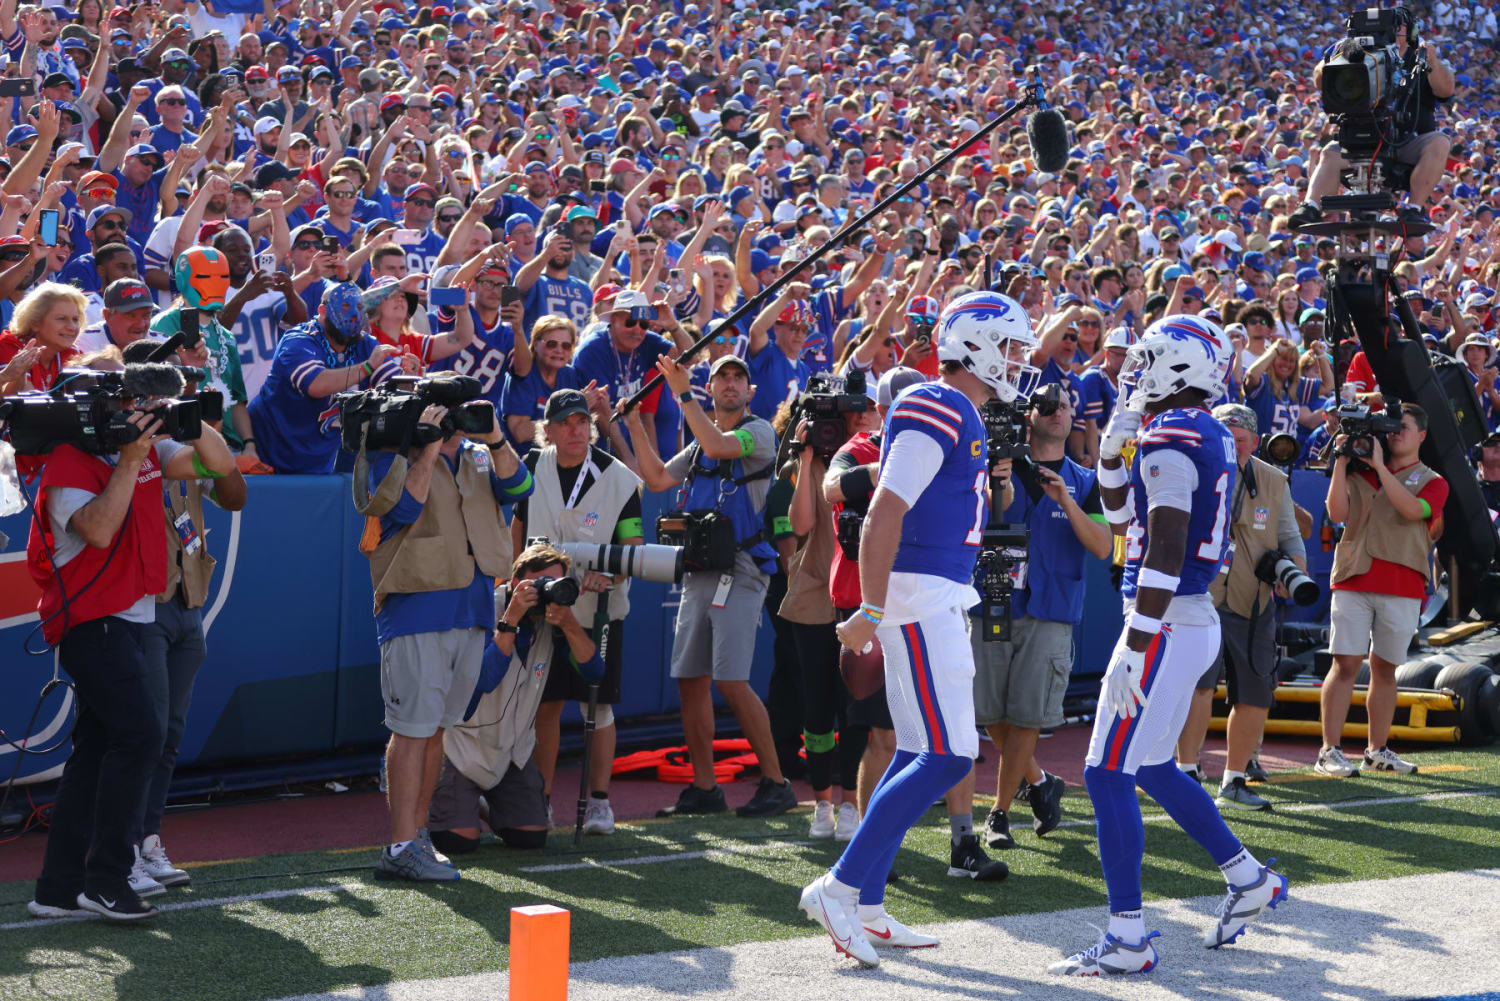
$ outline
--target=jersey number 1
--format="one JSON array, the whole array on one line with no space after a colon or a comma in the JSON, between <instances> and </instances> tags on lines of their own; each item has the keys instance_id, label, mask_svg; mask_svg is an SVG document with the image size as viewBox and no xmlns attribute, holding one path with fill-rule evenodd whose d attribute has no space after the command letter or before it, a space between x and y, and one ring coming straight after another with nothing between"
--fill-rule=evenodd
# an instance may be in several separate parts
<instances>
[{"instance_id":1,"label":"jersey number 1","mask_svg":"<svg viewBox=\"0 0 1500 1001\"><path fill-rule=\"evenodd\" d=\"M985 514L985 491L988 471L981 469L976 475L973 489L976 495L975 508L975 517L973 526L964 539L964 545L979 546L982 541L982 531Z\"/></svg>"},{"instance_id":2,"label":"jersey number 1","mask_svg":"<svg viewBox=\"0 0 1500 1001\"><path fill-rule=\"evenodd\" d=\"M1226 494L1229 476L1226 472L1220 474L1215 484L1215 497L1217 509L1210 538L1198 547L1197 558L1217 562L1223 557L1225 531L1228 517L1228 506Z\"/></svg>"}]
</instances>

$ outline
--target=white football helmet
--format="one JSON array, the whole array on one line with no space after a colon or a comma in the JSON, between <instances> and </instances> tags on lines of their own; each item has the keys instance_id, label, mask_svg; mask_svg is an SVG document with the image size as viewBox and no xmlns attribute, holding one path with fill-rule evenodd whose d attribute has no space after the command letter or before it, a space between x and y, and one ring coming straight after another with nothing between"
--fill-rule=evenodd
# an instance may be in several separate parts
<instances>
[{"instance_id":1,"label":"white football helmet","mask_svg":"<svg viewBox=\"0 0 1500 1001\"><path fill-rule=\"evenodd\" d=\"M1028 398L1039 382L1042 372L1030 364L1030 356L1037 343L1025 310L1013 299L1000 293L981 291L960 296L943 309L937 326L937 354L940 362L955 361L993 388L1002 402L1009 403Z\"/></svg>"},{"instance_id":2,"label":"white football helmet","mask_svg":"<svg viewBox=\"0 0 1500 1001\"><path fill-rule=\"evenodd\" d=\"M1233 350L1229 339L1216 324L1197 316L1183 314L1166 317L1149 326L1138 342L1129 348L1121 370L1120 384L1132 386L1127 407L1138 413L1144 413L1146 407L1189 387L1204 392L1207 402L1218 399L1225 389Z\"/></svg>"}]
</instances>

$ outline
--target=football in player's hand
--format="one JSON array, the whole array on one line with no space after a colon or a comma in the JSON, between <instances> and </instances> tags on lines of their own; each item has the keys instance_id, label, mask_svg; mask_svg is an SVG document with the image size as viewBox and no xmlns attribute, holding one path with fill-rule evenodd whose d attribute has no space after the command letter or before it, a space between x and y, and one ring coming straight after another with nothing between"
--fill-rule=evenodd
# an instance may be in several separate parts
<instances>
[{"instance_id":1,"label":"football in player's hand","mask_svg":"<svg viewBox=\"0 0 1500 1001\"><path fill-rule=\"evenodd\" d=\"M842 649L840 659L840 672L851 698L857 700L867 698L879 691L884 683L883 652L879 640L872 638L867 649L861 653L846 648Z\"/></svg>"}]
</instances>

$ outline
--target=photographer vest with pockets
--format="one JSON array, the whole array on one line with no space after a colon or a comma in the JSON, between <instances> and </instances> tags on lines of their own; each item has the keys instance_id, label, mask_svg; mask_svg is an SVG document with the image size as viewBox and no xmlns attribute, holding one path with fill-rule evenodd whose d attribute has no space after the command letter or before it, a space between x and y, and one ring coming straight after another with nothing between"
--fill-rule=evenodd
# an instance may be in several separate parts
<instances>
[{"instance_id":1,"label":"photographer vest with pockets","mask_svg":"<svg viewBox=\"0 0 1500 1001\"><path fill-rule=\"evenodd\" d=\"M187 480L180 484L168 481L165 485L165 503L167 550L167 581L165 589L155 597L158 603L170 602L177 593L179 583L184 607L195 610L205 604L216 561L207 551L203 507L203 486L200 480ZM184 525L191 533L185 547L183 533L178 524L185 514L188 520Z\"/></svg>"},{"instance_id":2,"label":"photographer vest with pockets","mask_svg":"<svg viewBox=\"0 0 1500 1001\"><path fill-rule=\"evenodd\" d=\"M1362 475L1352 474L1347 479L1349 498L1344 533L1335 550L1331 578L1332 584L1369 572L1373 559L1379 559L1412 569L1426 577L1429 572L1429 557L1432 547L1426 519L1407 520L1396 511L1384 491L1370 484ZM1409 492L1415 495L1440 475L1417 461L1394 475Z\"/></svg>"},{"instance_id":3,"label":"photographer vest with pockets","mask_svg":"<svg viewBox=\"0 0 1500 1001\"><path fill-rule=\"evenodd\" d=\"M525 651L521 649L521 634L516 637L517 645L499 686L479 698L472 716L445 731L443 738L444 752L456 770L484 790L494 789L512 766L522 768L533 755L536 741L535 717L543 695L554 652L556 630L545 627L534 632Z\"/></svg>"},{"instance_id":4,"label":"photographer vest with pockets","mask_svg":"<svg viewBox=\"0 0 1500 1001\"><path fill-rule=\"evenodd\" d=\"M472 582L475 569L495 579L510 578L514 556L513 546L504 513L492 490L492 459L487 449L466 442L459 449L456 475L444 456L435 461L427 498L419 518L368 552L377 611L388 594L427 592L465 588Z\"/></svg>"},{"instance_id":5,"label":"photographer vest with pockets","mask_svg":"<svg viewBox=\"0 0 1500 1001\"><path fill-rule=\"evenodd\" d=\"M544 536L555 543L578 542L596 544L612 544L621 512L630 498L638 492L642 481L620 461L612 460L593 446L579 473L579 483L593 468L594 480L583 493L573 501L563 495L558 474L556 447L548 446L539 452L534 472L534 493L527 503L526 534L530 537ZM610 591L608 608L610 621L623 620L629 611L629 577L620 577ZM586 626L594 621L598 595L584 590L573 607L574 616ZM584 571L575 565L573 576L581 581ZM595 460L605 456L607 463L601 469Z\"/></svg>"},{"instance_id":6,"label":"photographer vest with pockets","mask_svg":"<svg viewBox=\"0 0 1500 1001\"><path fill-rule=\"evenodd\" d=\"M1256 568L1264 553L1279 548L1279 525L1287 477L1282 471L1252 455L1249 460L1249 476L1240 475L1230 509L1232 552L1225 564L1226 570L1218 575L1211 584L1209 592L1216 606L1223 607L1248 621L1256 611L1263 612L1271 606L1273 587L1256 576ZM1250 495L1246 481L1252 478L1256 489L1255 497Z\"/></svg>"},{"instance_id":7,"label":"photographer vest with pockets","mask_svg":"<svg viewBox=\"0 0 1500 1001\"><path fill-rule=\"evenodd\" d=\"M777 554L765 537L762 512L756 509L743 486L772 476L775 458L760 469L749 473L744 471L744 459L735 459L728 462L705 458L699 443L695 441L689 448L691 455L688 474L678 492L678 507L686 511L716 510L730 519L739 549L748 554L762 573L770 574L776 571ZM753 415L747 415L735 425L735 431L755 421L766 422Z\"/></svg>"}]
</instances>

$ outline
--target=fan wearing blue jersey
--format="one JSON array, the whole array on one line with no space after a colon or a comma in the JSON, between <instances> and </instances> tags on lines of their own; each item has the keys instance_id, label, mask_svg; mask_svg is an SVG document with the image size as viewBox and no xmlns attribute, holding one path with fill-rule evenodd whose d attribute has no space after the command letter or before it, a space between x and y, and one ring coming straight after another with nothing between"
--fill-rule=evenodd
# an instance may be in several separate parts
<instances>
[{"instance_id":1,"label":"fan wearing blue jersey","mask_svg":"<svg viewBox=\"0 0 1500 1001\"><path fill-rule=\"evenodd\" d=\"M1215 659L1221 638L1218 616L1208 589L1226 557L1230 501L1237 469L1233 437L1204 407L1222 390L1233 352L1229 339L1216 325L1193 315L1174 315L1155 322L1128 351L1120 382L1133 385L1128 403L1116 411L1101 440L1099 482L1106 519L1127 541L1123 587L1126 621L1105 674L1084 774L1096 817L1099 850L1109 898L1109 928L1094 946L1050 966L1051 973L1078 976L1146 972L1159 961L1141 914L1141 868L1145 833L1135 788L1139 785L1210 855L1229 885L1202 943L1212 949L1235 941L1249 923L1286 899L1288 880L1257 861L1230 831L1208 793L1175 765L1174 748L1186 719L1196 681ZM1138 440L1134 470L1127 470L1120 452L1129 438Z\"/></svg>"},{"instance_id":2,"label":"fan wearing blue jersey","mask_svg":"<svg viewBox=\"0 0 1500 1001\"><path fill-rule=\"evenodd\" d=\"M1010 461L988 470L986 433L978 407L991 399L1023 400L1035 386L1036 371L1026 363L1035 343L1025 312L1016 301L997 293L977 292L955 299L942 314L937 332L940 378L904 390L887 413L882 445L880 477L862 531L858 562L863 605L836 629L841 643L857 656L878 642L883 652L886 691L898 748L871 798L862 823L835 867L803 890L799 907L826 930L838 950L871 967L879 964L872 941L884 947L912 948L936 945L938 940L916 933L887 915L883 903L886 879L906 832L938 798L969 775L978 747L972 691L974 670L966 612L980 600L971 583L990 504L989 477L1000 476L1007 487L996 503L1010 504Z\"/></svg>"}]
</instances>

